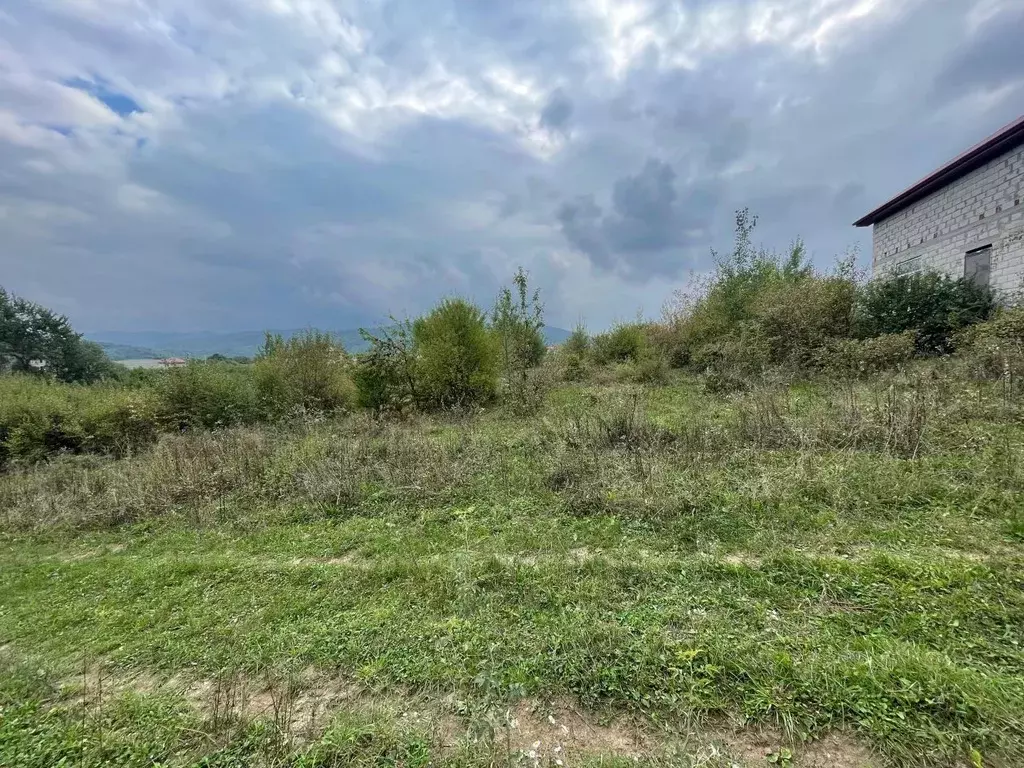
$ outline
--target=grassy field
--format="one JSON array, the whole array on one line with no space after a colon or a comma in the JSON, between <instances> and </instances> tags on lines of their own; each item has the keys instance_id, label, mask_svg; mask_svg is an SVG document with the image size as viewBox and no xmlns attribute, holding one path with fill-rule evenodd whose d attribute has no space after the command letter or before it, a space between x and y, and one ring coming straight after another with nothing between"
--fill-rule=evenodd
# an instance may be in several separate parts
<instances>
[{"instance_id":1,"label":"grassy field","mask_svg":"<svg viewBox=\"0 0 1024 768\"><path fill-rule=\"evenodd\" d=\"M1024 764L1024 418L1004 391L931 373L853 384L765 387L732 396L707 394L690 378L648 390L619 386L558 388L538 415L516 419L499 411L377 422L364 415L298 425L169 436L143 454L115 461L82 455L0 477L0 766L270 766L579 765L720 766L1016 766Z\"/></svg>"}]
</instances>

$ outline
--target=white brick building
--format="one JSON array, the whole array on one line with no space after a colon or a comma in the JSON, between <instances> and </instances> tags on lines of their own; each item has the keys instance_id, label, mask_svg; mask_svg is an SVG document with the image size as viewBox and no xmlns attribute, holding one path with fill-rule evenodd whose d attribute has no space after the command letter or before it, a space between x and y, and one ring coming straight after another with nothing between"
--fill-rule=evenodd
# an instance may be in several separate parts
<instances>
[{"instance_id":1,"label":"white brick building","mask_svg":"<svg viewBox=\"0 0 1024 768\"><path fill-rule=\"evenodd\" d=\"M966 276L1006 294L1015 294L1024 288L1024 116L951 161L856 222L856 226L873 226L873 267L875 275L904 273L925 269L939 270L956 277Z\"/></svg>"}]
</instances>

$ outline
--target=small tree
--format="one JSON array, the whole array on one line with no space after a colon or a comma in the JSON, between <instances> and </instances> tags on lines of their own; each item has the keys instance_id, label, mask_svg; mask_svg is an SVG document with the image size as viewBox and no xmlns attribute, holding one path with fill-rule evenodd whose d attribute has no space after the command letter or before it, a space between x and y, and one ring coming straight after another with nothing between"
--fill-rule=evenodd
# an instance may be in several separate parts
<instances>
[{"instance_id":1,"label":"small tree","mask_svg":"<svg viewBox=\"0 0 1024 768\"><path fill-rule=\"evenodd\" d=\"M515 293L508 287L501 289L492 314L492 328L498 340L507 395L510 402L520 409L529 409L536 405L537 398L531 397L530 374L529 370L540 363L546 351L543 335L543 307L537 290L529 295L527 273L520 266L513 278Z\"/></svg>"},{"instance_id":2,"label":"small tree","mask_svg":"<svg viewBox=\"0 0 1024 768\"><path fill-rule=\"evenodd\" d=\"M360 328L360 335L370 346L369 350L359 357L354 374L358 395L358 405L379 412L388 409L402 409L405 405L418 403L420 389L417 384L416 353L412 323L408 320L400 321L391 316L392 326L379 329L374 333Z\"/></svg>"},{"instance_id":3,"label":"small tree","mask_svg":"<svg viewBox=\"0 0 1024 768\"><path fill-rule=\"evenodd\" d=\"M417 355L416 366L419 402L431 407L454 407L481 403L493 399L497 388L499 354L495 341L486 324L486 315L472 303L461 299L446 299L428 315L413 322L413 336Z\"/></svg>"}]
</instances>

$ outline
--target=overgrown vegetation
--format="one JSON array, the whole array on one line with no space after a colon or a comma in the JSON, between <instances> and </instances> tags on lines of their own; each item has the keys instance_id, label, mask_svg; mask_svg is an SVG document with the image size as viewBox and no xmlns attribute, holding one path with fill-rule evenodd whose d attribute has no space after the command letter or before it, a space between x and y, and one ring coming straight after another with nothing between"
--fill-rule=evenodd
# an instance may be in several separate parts
<instances>
[{"instance_id":1,"label":"overgrown vegetation","mask_svg":"<svg viewBox=\"0 0 1024 768\"><path fill-rule=\"evenodd\" d=\"M1024 763L1024 386L1024 309L998 309L970 285L921 274L887 288L862 281L847 261L828 274L814 272L798 243L783 256L753 248L753 218L743 213L733 254L719 259L718 274L656 322L625 323L592 338L581 326L553 353L538 344L544 308L521 270L489 314L461 298L443 301L430 313L367 335L371 350L353 359L332 337L313 331L288 341L271 337L252 364L212 360L83 386L38 369L0 377L0 710L0 765L350 766L734 765L1016 766Z\"/></svg>"}]
</instances>

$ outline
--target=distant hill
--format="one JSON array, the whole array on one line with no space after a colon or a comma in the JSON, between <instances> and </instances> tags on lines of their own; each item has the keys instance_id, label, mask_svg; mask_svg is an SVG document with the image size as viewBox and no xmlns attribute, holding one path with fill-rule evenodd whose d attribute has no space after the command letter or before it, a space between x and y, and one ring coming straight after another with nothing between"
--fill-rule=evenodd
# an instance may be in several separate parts
<instances>
[{"instance_id":1,"label":"distant hill","mask_svg":"<svg viewBox=\"0 0 1024 768\"><path fill-rule=\"evenodd\" d=\"M116 361L159 358L167 356L158 351L149 348L130 345L106 342L98 342L110 359Z\"/></svg>"},{"instance_id":2,"label":"distant hill","mask_svg":"<svg viewBox=\"0 0 1024 768\"><path fill-rule=\"evenodd\" d=\"M215 353L230 357L243 356L250 357L256 354L263 344L265 335L263 331L249 331L225 333L213 332L197 332L185 333L148 331L104 331L86 335L89 339L98 342L113 360L171 357L191 357L204 358ZM358 353L366 350L367 346L356 328L332 332L349 352ZM544 326L545 341L550 345L563 343L571 332L556 327ZM299 333L306 329L271 330L287 338Z\"/></svg>"}]
</instances>

